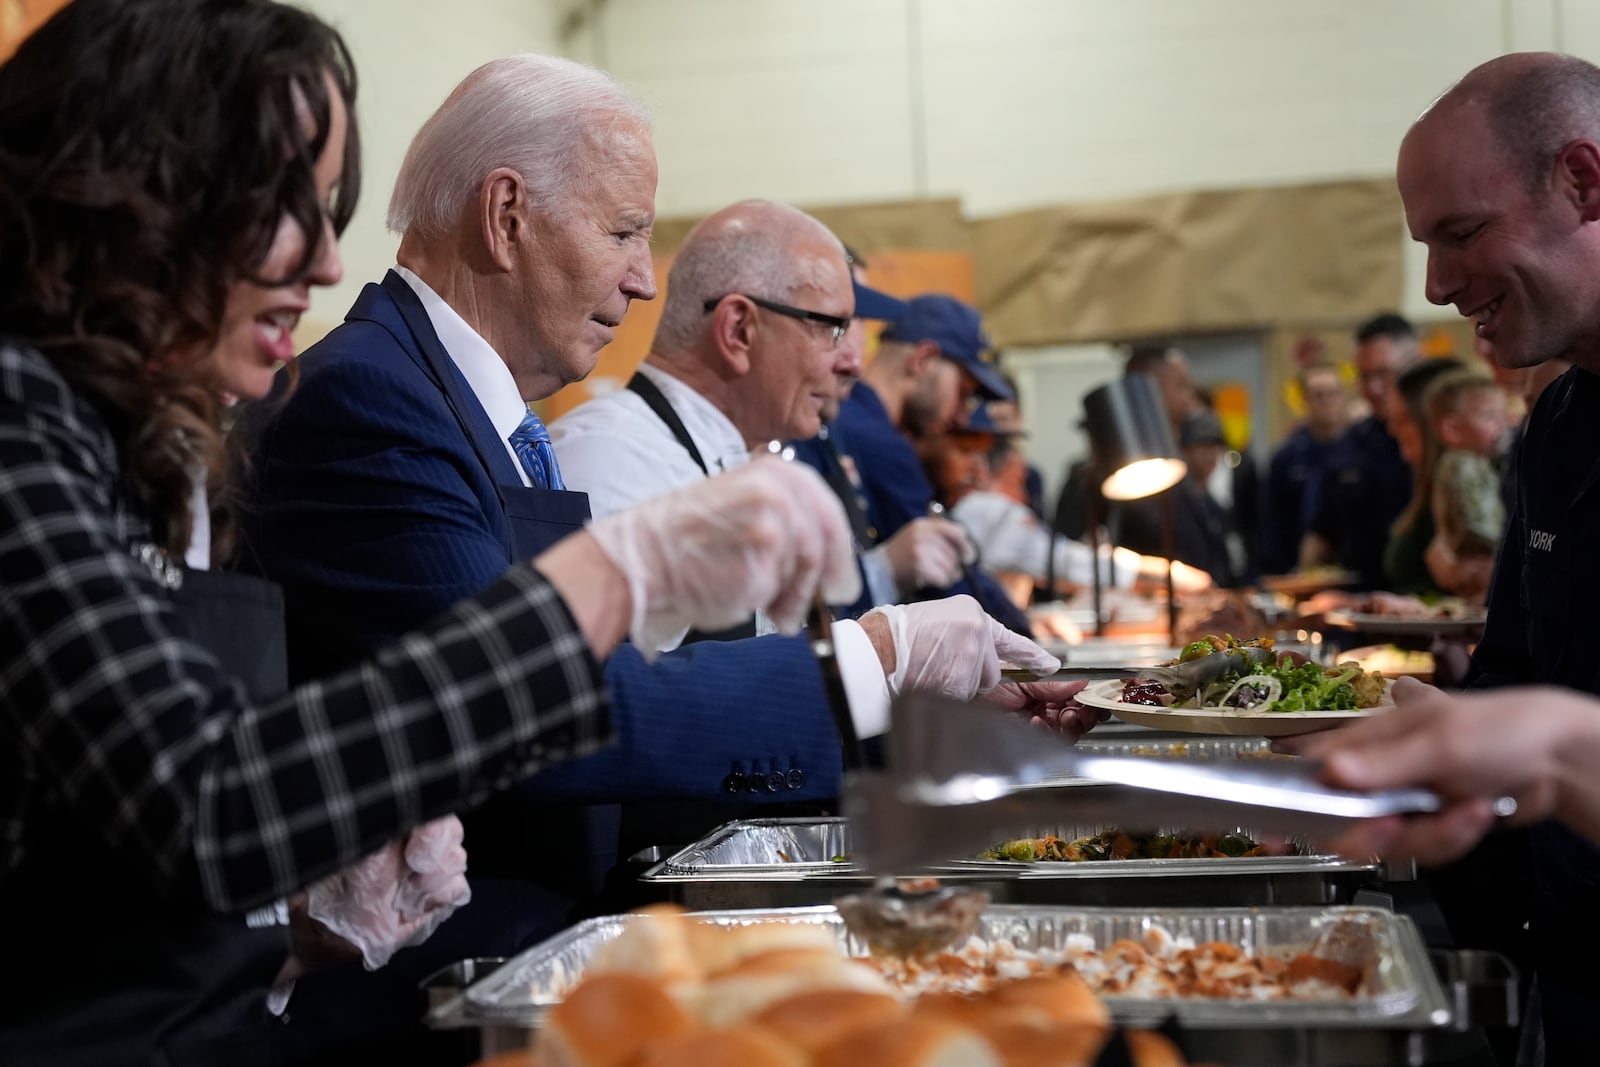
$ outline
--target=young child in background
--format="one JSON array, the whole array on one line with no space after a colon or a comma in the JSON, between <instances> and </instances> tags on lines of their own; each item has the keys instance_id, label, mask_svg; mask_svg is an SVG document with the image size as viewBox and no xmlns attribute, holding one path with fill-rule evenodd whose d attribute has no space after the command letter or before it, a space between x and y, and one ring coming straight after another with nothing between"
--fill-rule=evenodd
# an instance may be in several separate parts
<instances>
[{"instance_id":1,"label":"young child in background","mask_svg":"<svg viewBox=\"0 0 1600 1067\"><path fill-rule=\"evenodd\" d=\"M1504 532L1505 512L1500 491L1499 456L1512 423L1506 396L1493 380L1472 371L1450 372L1429 385L1424 400L1425 413L1442 449L1434 472L1433 503L1437 546L1463 562L1475 557L1492 561Z\"/></svg>"}]
</instances>

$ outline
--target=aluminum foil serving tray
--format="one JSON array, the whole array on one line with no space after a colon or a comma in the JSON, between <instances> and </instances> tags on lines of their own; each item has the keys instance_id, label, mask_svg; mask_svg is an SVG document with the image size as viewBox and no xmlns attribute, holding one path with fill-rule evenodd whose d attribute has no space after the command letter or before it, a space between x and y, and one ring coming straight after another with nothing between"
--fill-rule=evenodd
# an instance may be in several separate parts
<instances>
[{"instance_id":1,"label":"aluminum foil serving tray","mask_svg":"<svg viewBox=\"0 0 1600 1067\"><path fill-rule=\"evenodd\" d=\"M1318 853L1309 842L1295 842L1305 855L1193 859L1144 859L1025 863L953 858L933 872L946 882L979 885L998 902L1057 904L1204 905L1329 904L1348 900L1358 887L1379 877L1378 866ZM845 819L747 819L726 824L647 871L640 879L693 908L760 907L826 903L841 892L871 883L869 874L838 858L850 855L849 829ZM1019 828L995 839L1052 835L1069 840L1102 832L1104 825L1055 825Z\"/></svg>"},{"instance_id":2,"label":"aluminum foil serving tray","mask_svg":"<svg viewBox=\"0 0 1600 1067\"><path fill-rule=\"evenodd\" d=\"M1001 905L988 909L977 934L988 941L1008 941L1023 951L1059 950L1073 933L1089 935L1099 950L1122 938L1138 939L1149 926L1160 925L1176 936L1237 944L1248 952L1292 954L1309 946L1321 929L1352 915L1374 923L1378 957L1374 981L1361 997L1340 1002L1236 1001L1108 996L1105 1001L1119 1023L1154 1026L1170 1015L1188 1029L1363 1027L1389 1029L1430 1029L1450 1022L1450 1007L1414 925L1405 917L1375 908L1077 909ZM619 936L633 916L590 919L526 951L465 992L465 1010L475 1018L500 1024L535 1026L549 1006L558 1002L581 978L597 947ZM824 925L835 932L845 953L865 956L866 948L849 934L835 909L829 907L702 912L698 919L728 925L781 922Z\"/></svg>"}]
</instances>

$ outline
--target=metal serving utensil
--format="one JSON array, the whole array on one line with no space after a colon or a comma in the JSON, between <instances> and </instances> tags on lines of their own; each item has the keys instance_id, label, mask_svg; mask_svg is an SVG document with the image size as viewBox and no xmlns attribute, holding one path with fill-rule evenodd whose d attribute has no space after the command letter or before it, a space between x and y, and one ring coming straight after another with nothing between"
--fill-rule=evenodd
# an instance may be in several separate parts
<instances>
[{"instance_id":1,"label":"metal serving utensil","mask_svg":"<svg viewBox=\"0 0 1600 1067\"><path fill-rule=\"evenodd\" d=\"M1015 827L1065 822L1116 825L1135 832L1184 824L1198 828L1245 824L1267 833L1333 837L1357 819L1440 811L1439 795L1421 788L1361 794L1327 787L1317 779L1319 766L1306 760L1212 763L1097 754L1077 749L1025 723L989 710L921 694L899 699L891 710L889 772L846 776L841 808L850 821L853 861L866 870L906 873L976 852ZM1052 789L1051 780L1067 775L1090 780L1097 785ZM1502 817L1515 811L1515 801L1503 797L1495 809Z\"/></svg>"},{"instance_id":2,"label":"metal serving utensil","mask_svg":"<svg viewBox=\"0 0 1600 1067\"><path fill-rule=\"evenodd\" d=\"M1145 666L1109 666L1081 667L1065 666L1050 674L1043 675L1024 669L1012 668L1002 669L1003 679L1015 681L1067 681L1079 679L1122 679L1147 678L1165 685L1197 690L1222 678L1231 672L1250 673L1256 666L1273 663L1276 653L1270 648L1245 647L1232 650L1215 652L1173 665Z\"/></svg>"},{"instance_id":3,"label":"metal serving utensil","mask_svg":"<svg viewBox=\"0 0 1600 1067\"><path fill-rule=\"evenodd\" d=\"M882 878L869 890L837 898L834 903L849 931L866 943L874 954L914 958L931 956L964 942L974 933L991 897L984 891L939 885L935 880L901 880Z\"/></svg>"}]
</instances>

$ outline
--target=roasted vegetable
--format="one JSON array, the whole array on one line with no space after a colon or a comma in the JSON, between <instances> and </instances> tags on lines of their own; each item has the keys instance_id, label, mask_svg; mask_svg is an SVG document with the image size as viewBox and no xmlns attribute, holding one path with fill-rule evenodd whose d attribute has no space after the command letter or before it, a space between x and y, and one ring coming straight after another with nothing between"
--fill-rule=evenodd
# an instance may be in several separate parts
<instances>
[{"instance_id":1,"label":"roasted vegetable","mask_svg":"<svg viewBox=\"0 0 1600 1067\"><path fill-rule=\"evenodd\" d=\"M1220 834L1129 834L1114 827L1098 834L1067 841L1055 836L1012 840L978 854L978 859L1017 862L1090 862L1127 859L1177 859L1181 858L1238 857L1262 854L1262 847L1246 835L1236 832Z\"/></svg>"}]
</instances>

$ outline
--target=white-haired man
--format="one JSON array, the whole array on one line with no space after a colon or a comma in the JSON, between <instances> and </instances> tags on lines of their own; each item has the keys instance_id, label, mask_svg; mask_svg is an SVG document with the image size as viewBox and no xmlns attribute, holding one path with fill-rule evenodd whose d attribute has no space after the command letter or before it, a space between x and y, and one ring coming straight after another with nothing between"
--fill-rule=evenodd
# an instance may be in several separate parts
<instances>
[{"instance_id":1,"label":"white-haired man","mask_svg":"<svg viewBox=\"0 0 1600 1067\"><path fill-rule=\"evenodd\" d=\"M252 426L251 503L245 529L257 564L284 587L293 674L314 674L398 636L589 520L587 497L566 489L545 429L525 406L588 374L631 301L656 295L648 244L654 213L656 166L648 117L609 76L572 61L528 55L490 62L470 75L425 124L410 148L391 202L390 223L402 236L395 271L363 291L344 323L301 358L299 383ZM552 806L678 796L802 800L834 796L840 771L839 740L815 660L805 639L775 637L719 643L649 663L651 650L625 645L605 663L617 744L607 753L526 782L515 807L469 823L467 844L475 873L505 873L519 890L499 910L479 909L486 927L481 945L461 933L477 902L444 926L430 945L494 952L548 934L592 904L616 846L615 809ZM927 666L919 617L875 644L861 627L839 625L835 640L859 735L881 733L890 682ZM935 622L950 640L939 656L966 666L943 690L969 696L998 677L998 657L987 619L977 612Z\"/></svg>"},{"instance_id":2,"label":"white-haired man","mask_svg":"<svg viewBox=\"0 0 1600 1067\"><path fill-rule=\"evenodd\" d=\"M842 244L820 221L792 207L768 201L745 201L711 215L690 233L675 256L667 300L650 352L628 390L590 402L560 421L552 430L563 469L572 485L587 492L595 515L608 515L665 491L747 462L751 450L773 441L813 439L861 371L861 329L852 317L857 292ZM943 519L924 519L900 531L900 542L868 562L885 576L886 593L875 602L892 602L923 586L944 587L958 581L967 541L959 526Z\"/></svg>"}]
</instances>

